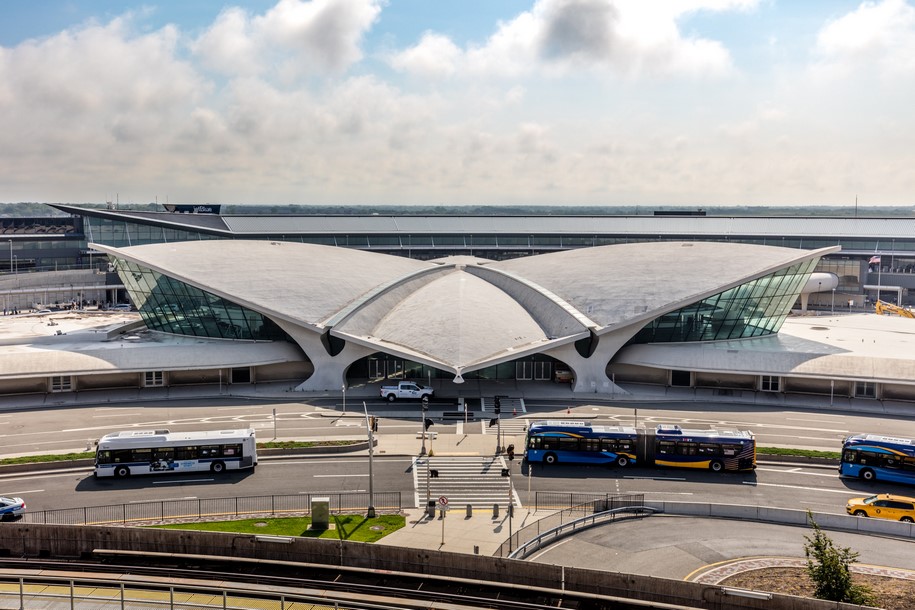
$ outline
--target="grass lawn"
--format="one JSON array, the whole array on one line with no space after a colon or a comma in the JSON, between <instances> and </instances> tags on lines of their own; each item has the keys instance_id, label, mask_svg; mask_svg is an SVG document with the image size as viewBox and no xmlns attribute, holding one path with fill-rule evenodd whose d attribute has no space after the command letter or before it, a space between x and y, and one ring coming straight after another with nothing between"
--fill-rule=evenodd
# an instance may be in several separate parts
<instances>
[{"instance_id":1,"label":"grass lawn","mask_svg":"<svg viewBox=\"0 0 915 610\"><path fill-rule=\"evenodd\" d=\"M405 526L405 517L401 515L379 515L374 518L367 518L361 515L332 515L331 520L332 529L323 530L310 530L311 517L297 517L279 518L273 517L213 522L186 523L155 526L159 528L207 531L215 531L250 534L307 537L333 539L361 542L374 542Z\"/></svg>"}]
</instances>

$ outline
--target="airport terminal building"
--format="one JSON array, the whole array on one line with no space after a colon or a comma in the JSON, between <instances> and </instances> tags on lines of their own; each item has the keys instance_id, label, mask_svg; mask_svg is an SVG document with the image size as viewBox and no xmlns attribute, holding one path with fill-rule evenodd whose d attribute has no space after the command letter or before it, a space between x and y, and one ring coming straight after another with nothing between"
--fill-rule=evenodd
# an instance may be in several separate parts
<instances>
[{"instance_id":1,"label":"airport terminal building","mask_svg":"<svg viewBox=\"0 0 915 610\"><path fill-rule=\"evenodd\" d=\"M760 233L780 231L788 226L757 228L757 239L727 235L737 225L692 218L601 219L606 227L585 219L515 218L400 218L385 242L381 237L390 218L344 217L226 217L216 214L142 213L54 206L82 215L88 251L105 260L105 301L115 302L125 295L141 314L139 322L110 332L94 347L71 348L62 337L52 364L18 353L17 364L0 374L0 394L199 384L286 382L299 391L338 391L349 383L401 378L434 380L441 394L457 393L467 380L511 380L517 383L568 383L576 394L626 395L632 384L712 388L725 392L824 394L890 400L915 400L915 360L886 350L859 355L832 340L800 338L780 333L800 298L805 307L809 299L828 311L857 309L865 304L871 273L905 276L907 255L915 261L915 246L893 240L892 267L875 269L869 242L853 244L849 253L831 237L759 237ZM909 289L878 284L886 293L880 298L904 301ZM890 326L915 322L869 315ZM650 240L647 230L667 231Z\"/></svg>"}]
</instances>

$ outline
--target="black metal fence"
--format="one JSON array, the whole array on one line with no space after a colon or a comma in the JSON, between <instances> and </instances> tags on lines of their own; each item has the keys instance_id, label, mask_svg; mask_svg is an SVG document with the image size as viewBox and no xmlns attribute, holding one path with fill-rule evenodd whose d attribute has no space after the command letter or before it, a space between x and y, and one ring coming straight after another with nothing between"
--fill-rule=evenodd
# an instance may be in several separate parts
<instances>
[{"instance_id":1,"label":"black metal fence","mask_svg":"<svg viewBox=\"0 0 915 610\"><path fill-rule=\"evenodd\" d=\"M101 525L138 523L182 519L219 518L256 515L310 514L312 500L316 498L329 498L331 512L364 511L369 507L370 497L366 492L345 493L309 493L305 494L199 499L182 499L28 512L23 515L22 522L31 523L69 525ZM374 508L380 511L402 511L401 492L375 492L374 497Z\"/></svg>"},{"instance_id":2,"label":"black metal fence","mask_svg":"<svg viewBox=\"0 0 915 610\"><path fill-rule=\"evenodd\" d=\"M560 509L557 512L540 519L511 533L509 537L493 555L499 557L507 557L513 550L546 532L590 514L622 508L640 507L644 505L644 494L620 495L589 493L535 492L535 511ZM523 524L522 515L518 514L518 522Z\"/></svg>"}]
</instances>

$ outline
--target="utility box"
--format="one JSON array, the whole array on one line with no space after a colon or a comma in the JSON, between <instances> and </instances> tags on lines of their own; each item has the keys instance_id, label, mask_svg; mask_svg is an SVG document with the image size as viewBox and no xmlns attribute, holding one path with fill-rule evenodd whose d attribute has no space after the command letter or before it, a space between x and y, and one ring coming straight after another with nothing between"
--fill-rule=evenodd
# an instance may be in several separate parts
<instances>
[{"instance_id":1,"label":"utility box","mask_svg":"<svg viewBox=\"0 0 915 610\"><path fill-rule=\"evenodd\" d=\"M330 510L329 509L330 501L329 497L313 497L311 504L311 516L312 518L311 529L316 530L325 530L329 529Z\"/></svg>"}]
</instances>

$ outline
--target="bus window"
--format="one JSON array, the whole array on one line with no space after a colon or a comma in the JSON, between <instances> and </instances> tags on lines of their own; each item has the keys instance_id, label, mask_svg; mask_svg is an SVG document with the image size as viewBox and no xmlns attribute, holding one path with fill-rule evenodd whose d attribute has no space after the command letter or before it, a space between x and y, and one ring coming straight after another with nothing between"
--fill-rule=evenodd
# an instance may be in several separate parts
<instances>
[{"instance_id":1,"label":"bus window","mask_svg":"<svg viewBox=\"0 0 915 610\"><path fill-rule=\"evenodd\" d=\"M716 456L720 455L720 447L716 444L700 443L698 447L698 454L705 456Z\"/></svg>"},{"instance_id":2,"label":"bus window","mask_svg":"<svg viewBox=\"0 0 915 610\"><path fill-rule=\"evenodd\" d=\"M130 461L135 462L150 462L152 458L152 450L148 448L144 448L142 449L132 449L130 457Z\"/></svg>"},{"instance_id":3,"label":"bus window","mask_svg":"<svg viewBox=\"0 0 915 610\"><path fill-rule=\"evenodd\" d=\"M677 444L677 453L681 455L688 455L690 456L697 455L697 444L690 442L681 442Z\"/></svg>"},{"instance_id":4,"label":"bus window","mask_svg":"<svg viewBox=\"0 0 915 610\"><path fill-rule=\"evenodd\" d=\"M224 445L223 448L223 456L228 457L237 456L242 453L242 449L241 445Z\"/></svg>"},{"instance_id":5,"label":"bus window","mask_svg":"<svg viewBox=\"0 0 915 610\"><path fill-rule=\"evenodd\" d=\"M186 446L184 447L177 447L175 454L176 459L181 460L193 460L197 459L199 455L197 446Z\"/></svg>"},{"instance_id":6,"label":"bus window","mask_svg":"<svg viewBox=\"0 0 915 610\"><path fill-rule=\"evenodd\" d=\"M658 453L664 455L671 455L676 453L676 443L672 441L659 441L657 445L658 449Z\"/></svg>"},{"instance_id":7,"label":"bus window","mask_svg":"<svg viewBox=\"0 0 915 610\"><path fill-rule=\"evenodd\" d=\"M200 458L206 458L219 457L220 453L220 447L215 445L213 446L204 446L200 447L199 454Z\"/></svg>"}]
</instances>

